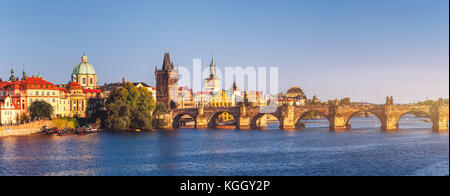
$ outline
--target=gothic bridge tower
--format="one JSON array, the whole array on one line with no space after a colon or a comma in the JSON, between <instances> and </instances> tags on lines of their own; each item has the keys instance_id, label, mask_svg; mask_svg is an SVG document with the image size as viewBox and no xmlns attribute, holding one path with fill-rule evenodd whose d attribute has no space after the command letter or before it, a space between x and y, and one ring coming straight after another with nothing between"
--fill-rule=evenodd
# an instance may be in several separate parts
<instances>
[{"instance_id":1,"label":"gothic bridge tower","mask_svg":"<svg viewBox=\"0 0 450 196\"><path fill-rule=\"evenodd\" d=\"M178 87L179 73L177 69L175 69L173 63L171 62L169 53L165 53L163 63L161 70L159 70L157 66L155 70L156 88L157 88L156 97L157 102L163 103L170 109L174 109L177 107L178 99Z\"/></svg>"}]
</instances>

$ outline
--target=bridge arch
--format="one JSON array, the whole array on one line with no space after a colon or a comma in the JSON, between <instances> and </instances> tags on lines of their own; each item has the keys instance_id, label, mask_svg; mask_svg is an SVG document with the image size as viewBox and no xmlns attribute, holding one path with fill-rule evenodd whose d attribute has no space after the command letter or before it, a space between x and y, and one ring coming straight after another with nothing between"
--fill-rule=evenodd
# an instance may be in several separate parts
<instances>
[{"instance_id":1,"label":"bridge arch","mask_svg":"<svg viewBox=\"0 0 450 196\"><path fill-rule=\"evenodd\" d=\"M301 126L301 121L305 119L304 118L310 114L315 113L317 113L324 117L328 122L328 126L332 125L331 124L331 122L329 114L323 111L317 110L309 110L307 111L300 114L302 115L297 116L295 119L295 124L296 128L300 128Z\"/></svg>"},{"instance_id":2,"label":"bridge arch","mask_svg":"<svg viewBox=\"0 0 450 196\"><path fill-rule=\"evenodd\" d=\"M173 128L180 128L181 126L180 127L180 122L181 118L185 117L183 116L188 116L192 118L194 120L195 124L196 127L197 123L197 116L194 114L189 113L185 112L187 113L182 113L178 114L173 118L172 125Z\"/></svg>"},{"instance_id":3,"label":"bridge arch","mask_svg":"<svg viewBox=\"0 0 450 196\"><path fill-rule=\"evenodd\" d=\"M347 128L351 128L350 121L351 119L359 114L363 113L364 114L373 114L376 118L380 124L381 126L383 123L383 117L379 114L376 112L369 110L360 110L356 112L355 112L348 117L347 118L345 121L345 124Z\"/></svg>"},{"instance_id":4,"label":"bridge arch","mask_svg":"<svg viewBox=\"0 0 450 196\"><path fill-rule=\"evenodd\" d=\"M263 117L263 116L268 115L275 117L279 122L280 124L280 130L282 127L281 128L282 124L282 120L281 117L273 113L259 113L253 117L252 118L250 123L250 127L253 128L261 128L257 123L259 122L257 121Z\"/></svg>"},{"instance_id":5,"label":"bridge arch","mask_svg":"<svg viewBox=\"0 0 450 196\"><path fill-rule=\"evenodd\" d=\"M433 118L429 113L422 110L414 109L413 109L401 113L396 116L395 121L396 128L399 129L400 127L400 122L402 118L409 114L413 114L416 113L425 115L423 117L428 119L430 120L429 124L430 123L432 127L433 122L434 124L434 120Z\"/></svg>"},{"instance_id":6,"label":"bridge arch","mask_svg":"<svg viewBox=\"0 0 450 196\"><path fill-rule=\"evenodd\" d=\"M207 117L208 127L211 128L216 128L217 126L216 121L221 114L227 113L233 116L233 119L234 117L236 127L238 126L239 122L239 115L232 111L228 110L221 110L223 111L218 111L214 113L208 118Z\"/></svg>"}]
</instances>

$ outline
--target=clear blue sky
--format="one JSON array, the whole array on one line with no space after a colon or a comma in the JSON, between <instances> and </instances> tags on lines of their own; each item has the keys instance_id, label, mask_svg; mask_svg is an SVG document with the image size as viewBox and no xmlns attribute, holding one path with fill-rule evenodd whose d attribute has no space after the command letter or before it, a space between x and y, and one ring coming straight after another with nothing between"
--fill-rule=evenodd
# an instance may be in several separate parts
<instances>
[{"instance_id":1,"label":"clear blue sky","mask_svg":"<svg viewBox=\"0 0 450 196\"><path fill-rule=\"evenodd\" d=\"M0 77L5 78L9 77L10 63L14 61L16 72L20 73L25 63L30 74L36 74L39 69L46 79L55 83L67 83L73 68L80 60L81 54L85 51L96 69L100 83L120 81L122 77L135 81L144 81L154 85L154 68L161 65L164 48L172 48L172 56L176 65L191 67L193 58L202 58L206 67L213 49L218 67L231 66L280 66L280 89L285 90L291 86L301 86L310 98L316 94L323 100L348 96L357 101L383 102L387 95L395 96L398 101L406 103L412 101L449 96L449 0L295 0L289 1L235 0L166 0L162 1L136 0L0 0Z\"/></svg>"}]
</instances>

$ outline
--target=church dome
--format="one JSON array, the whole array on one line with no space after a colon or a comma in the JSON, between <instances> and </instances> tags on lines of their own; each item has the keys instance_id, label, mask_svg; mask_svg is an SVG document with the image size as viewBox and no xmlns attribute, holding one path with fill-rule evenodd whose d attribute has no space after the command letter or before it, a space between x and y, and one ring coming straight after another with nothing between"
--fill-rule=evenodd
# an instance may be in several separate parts
<instances>
[{"instance_id":1,"label":"church dome","mask_svg":"<svg viewBox=\"0 0 450 196\"><path fill-rule=\"evenodd\" d=\"M96 73L94 67L90 64L89 64L87 60L87 57L84 53L81 59L81 63L77 65L74 69L72 74L73 76L82 75L96 75Z\"/></svg>"},{"instance_id":2,"label":"church dome","mask_svg":"<svg viewBox=\"0 0 450 196\"><path fill-rule=\"evenodd\" d=\"M286 94L286 97L291 98L307 99L306 98L306 97L303 90L299 87L293 87L289 89Z\"/></svg>"},{"instance_id":3,"label":"church dome","mask_svg":"<svg viewBox=\"0 0 450 196\"><path fill-rule=\"evenodd\" d=\"M304 93L302 89L299 87L294 87L290 88L287 92L287 93L292 94L303 94Z\"/></svg>"}]
</instances>

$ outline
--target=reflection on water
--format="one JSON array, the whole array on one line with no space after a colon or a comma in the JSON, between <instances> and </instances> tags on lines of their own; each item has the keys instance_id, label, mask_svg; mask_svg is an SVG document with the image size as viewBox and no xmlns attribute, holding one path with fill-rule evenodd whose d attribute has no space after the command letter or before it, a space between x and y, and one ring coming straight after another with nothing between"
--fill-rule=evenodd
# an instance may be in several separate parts
<instances>
[{"instance_id":1,"label":"reflection on water","mask_svg":"<svg viewBox=\"0 0 450 196\"><path fill-rule=\"evenodd\" d=\"M137 133L123 132L104 132L96 135L57 137L50 137L38 135L0 138L0 175L201 175L372 175L449 175L449 140L448 133L430 133L431 125L419 118L407 116L400 122L401 132L384 132L379 130L380 125L376 118L353 118L350 122L353 128L346 132L334 132L328 130L328 123L327 119L304 121L307 126L300 131L285 132L278 129L279 125L271 124L267 129L246 131L234 130L205 130L183 129L168 131L142 132Z\"/></svg>"}]
</instances>

